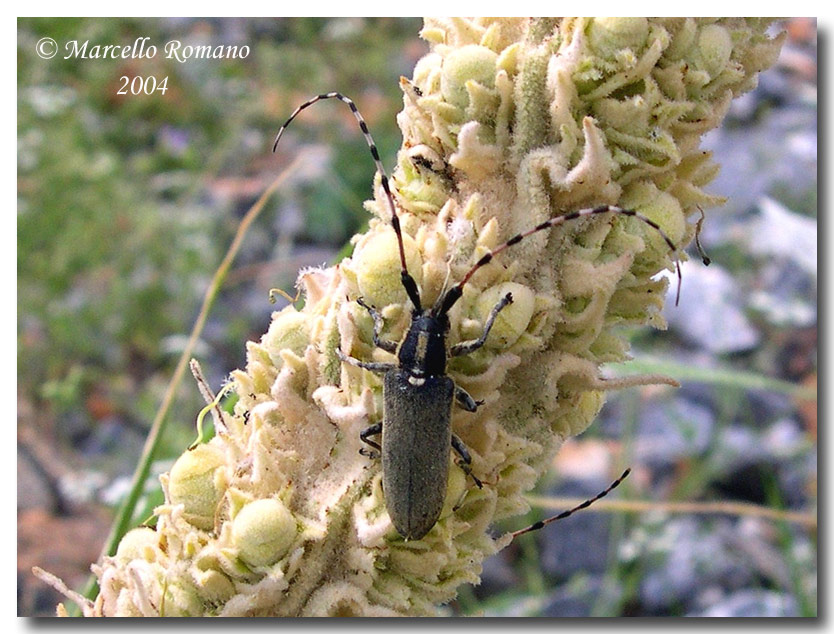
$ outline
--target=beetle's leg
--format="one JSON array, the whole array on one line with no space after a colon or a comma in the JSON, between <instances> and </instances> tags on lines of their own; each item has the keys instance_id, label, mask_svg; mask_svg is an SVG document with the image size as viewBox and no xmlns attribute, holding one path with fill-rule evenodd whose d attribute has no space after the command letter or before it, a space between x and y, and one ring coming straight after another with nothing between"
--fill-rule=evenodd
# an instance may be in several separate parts
<instances>
[{"instance_id":1,"label":"beetle's leg","mask_svg":"<svg viewBox=\"0 0 834 634\"><path fill-rule=\"evenodd\" d=\"M493 308L490 313L481 336L477 339L459 343L451 347L450 356L459 356L471 353L483 346L495 321L499 312L513 301L512 294L508 292Z\"/></svg>"},{"instance_id":2,"label":"beetle's leg","mask_svg":"<svg viewBox=\"0 0 834 634\"><path fill-rule=\"evenodd\" d=\"M451 443L453 448L461 458L462 462L458 463L461 469L474 480L476 484L479 488L483 488L482 482L472 473L471 466L471 457L464 443L454 434L451 435Z\"/></svg>"},{"instance_id":3,"label":"beetle's leg","mask_svg":"<svg viewBox=\"0 0 834 634\"><path fill-rule=\"evenodd\" d=\"M480 405L484 403L484 401L477 401L465 390L457 385L455 385L455 397L459 405L465 410L469 412L475 412Z\"/></svg>"},{"instance_id":4,"label":"beetle's leg","mask_svg":"<svg viewBox=\"0 0 834 634\"><path fill-rule=\"evenodd\" d=\"M384 326L384 321L381 315L376 308L365 303L361 298L357 298L357 303L369 312L374 321L373 337L373 341L376 346L392 354L396 353L397 349L397 343L392 341L382 339L380 335Z\"/></svg>"},{"instance_id":5,"label":"beetle's leg","mask_svg":"<svg viewBox=\"0 0 834 634\"><path fill-rule=\"evenodd\" d=\"M376 442L368 439L369 437L381 434L382 430L382 422L375 423L377 424L372 425L360 432L360 440L381 452L381 446ZM370 457L375 457L378 455L374 452L372 452L363 447L359 449L360 454Z\"/></svg>"},{"instance_id":6,"label":"beetle's leg","mask_svg":"<svg viewBox=\"0 0 834 634\"><path fill-rule=\"evenodd\" d=\"M365 362L350 356L344 354L339 347L336 352L341 361L348 363L356 367L362 368L377 373L384 373L397 368L397 364L374 362Z\"/></svg>"}]
</instances>

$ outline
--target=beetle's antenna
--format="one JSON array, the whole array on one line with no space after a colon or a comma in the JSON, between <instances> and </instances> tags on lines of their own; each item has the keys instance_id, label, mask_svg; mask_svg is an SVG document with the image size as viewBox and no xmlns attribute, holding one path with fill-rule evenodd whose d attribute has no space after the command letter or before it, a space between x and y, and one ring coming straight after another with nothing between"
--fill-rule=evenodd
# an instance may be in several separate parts
<instances>
[{"instance_id":1,"label":"beetle's antenna","mask_svg":"<svg viewBox=\"0 0 834 634\"><path fill-rule=\"evenodd\" d=\"M711 259L708 257L703 248L700 241L700 236L705 218L704 210L699 206L697 206L700 213L700 217L696 224L695 241L696 247L704 265L708 267L711 263Z\"/></svg>"},{"instance_id":2,"label":"beetle's antenna","mask_svg":"<svg viewBox=\"0 0 834 634\"><path fill-rule=\"evenodd\" d=\"M587 508L600 499L604 497L621 484L626 477L630 474L631 469L627 468L615 481L599 494L575 507L550 518L539 521L523 529L515 531L511 534L513 539L526 533L538 530L549 524L558 520L564 519L583 509Z\"/></svg>"},{"instance_id":3,"label":"beetle's antenna","mask_svg":"<svg viewBox=\"0 0 834 634\"><path fill-rule=\"evenodd\" d=\"M669 247L672 253L677 252L677 247L674 243L656 222L637 212L609 205L599 206L599 207L584 209L561 216L550 218L531 229L517 234L502 245L482 256L466 274L457 285L451 288L444 298L439 314L446 314L462 295L463 287L479 269L490 262L495 256L533 234L565 223L583 217L597 214L610 213L633 217L648 225L657 231ZM678 280L678 290L675 304L678 305L680 294L681 271L677 256L675 260Z\"/></svg>"},{"instance_id":4,"label":"beetle's antenna","mask_svg":"<svg viewBox=\"0 0 834 634\"><path fill-rule=\"evenodd\" d=\"M364 119L360 113L353 100L338 92L331 92L316 96L297 107L288 119L281 127L276 136L273 146L274 153L284 131L288 126L301 111L319 101L334 98L340 100L348 106L356 119L368 145L377 169L380 174L382 186L390 207L392 217L391 223L397 237L401 268L401 279L409 298L416 309L422 311L419 292L415 281L408 271L405 256L402 232L394 198L390 188L389 181L378 152L376 145Z\"/></svg>"}]
</instances>

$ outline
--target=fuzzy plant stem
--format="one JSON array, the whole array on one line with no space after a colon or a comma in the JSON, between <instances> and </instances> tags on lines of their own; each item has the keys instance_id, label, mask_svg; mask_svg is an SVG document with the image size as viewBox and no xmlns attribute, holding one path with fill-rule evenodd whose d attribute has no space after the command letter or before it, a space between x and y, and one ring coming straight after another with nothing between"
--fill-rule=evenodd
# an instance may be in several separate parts
<instances>
[{"instance_id":1,"label":"fuzzy plant stem","mask_svg":"<svg viewBox=\"0 0 834 634\"><path fill-rule=\"evenodd\" d=\"M405 106L397 118L404 140L391 181L403 234L402 253L392 229L390 209L377 178L369 231L354 238L354 254L337 266L300 272L304 308L277 311L261 341L247 343L247 366L232 375L238 402L213 439L184 453L161 479L167 502L156 509L157 525L127 532L116 552L93 566L102 592L82 606L86 615L281 616L434 614L465 583L478 584L483 559L510 543L511 534L495 536L488 530L495 521L527 511L526 497L565 438L582 432L600 411L606 390L641 381L601 379L601 364L626 360L629 346L617 332L618 325L665 326L661 313L668 282L657 274L673 267L694 235L700 211L721 201L703 190L719 169L699 146L701 135L719 124L733 97L755 87L757 73L775 62L782 38L767 36L768 21L756 19L563 18L559 19L430 19L420 34L433 46L402 85ZM392 364L396 359L374 340L401 342L411 321L411 307L399 274L403 258L426 307L469 274L474 263L512 237L550 219L605 204L636 211L642 218L613 213L585 215L535 234L504 251L471 275L449 315L448 346L478 339L491 316L495 323L482 348L448 360L447 375L481 404L475 412L452 408L452 431L468 449L479 489L449 455L449 474L441 517L422 539L404 540L389 519L379 461L360 454L360 433L383 419L382 377L344 360L348 355L365 363ZM514 300L495 317L493 307L510 293Z\"/></svg>"}]
</instances>

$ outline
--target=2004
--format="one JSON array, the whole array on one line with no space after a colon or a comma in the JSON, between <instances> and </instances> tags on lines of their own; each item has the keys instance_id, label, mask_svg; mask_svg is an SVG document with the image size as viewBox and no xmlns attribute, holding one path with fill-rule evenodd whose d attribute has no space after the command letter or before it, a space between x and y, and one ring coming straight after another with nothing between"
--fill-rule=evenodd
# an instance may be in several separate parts
<instances>
[{"instance_id":1,"label":"2004","mask_svg":"<svg viewBox=\"0 0 834 634\"><path fill-rule=\"evenodd\" d=\"M122 84L116 94L123 95L131 94L134 95L142 95L140 94L151 95L157 91L164 95L167 90L168 76L164 77L160 82L152 76L146 78L141 76L136 76L130 77L125 75L120 77Z\"/></svg>"}]
</instances>

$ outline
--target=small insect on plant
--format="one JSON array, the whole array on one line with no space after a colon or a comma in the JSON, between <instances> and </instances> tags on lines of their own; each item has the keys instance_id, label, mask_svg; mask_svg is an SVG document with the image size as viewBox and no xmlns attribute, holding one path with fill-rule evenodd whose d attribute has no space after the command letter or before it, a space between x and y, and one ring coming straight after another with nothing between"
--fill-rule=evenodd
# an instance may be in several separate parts
<instances>
[{"instance_id":1,"label":"small insect on plant","mask_svg":"<svg viewBox=\"0 0 834 634\"><path fill-rule=\"evenodd\" d=\"M410 325L401 343L382 339L384 320L377 308L358 298L357 303L368 311L374 322L373 341L376 346L397 356L397 363L368 362L348 356L337 349L341 361L383 376L383 419L360 433L361 440L382 454L382 477L386 507L397 532L407 540L421 539L433 528L443 508L449 472L449 452L453 449L460 458L460 466L480 488L483 483L471 472L471 457L464 443L451 431L451 412L454 402L468 412L475 412L481 404L445 374L448 358L470 354L483 346L499 313L514 300L511 293L504 295L490 311L482 333L478 338L448 346L447 337L450 330L449 312L461 297L465 286L475 273L499 254L533 234L591 215L608 214L634 217L651 227L660 234L673 254L678 248L654 221L634 211L608 205L585 209L554 217L514 236L476 261L461 280L442 293L432 307L423 307L419 289L407 267L401 227L395 201L375 143L363 118L352 100L336 91L319 95L300 105L279 129L273 148L274 152L285 129L301 111L321 100L338 99L350 108L369 146L391 213L391 224L397 238L402 282L412 306ZM618 486L628 474L628 470L600 494L570 510L515 532L515 536L537 529L589 506ZM680 268L676 257L676 266L680 285ZM381 444L372 438L381 436Z\"/></svg>"}]
</instances>

